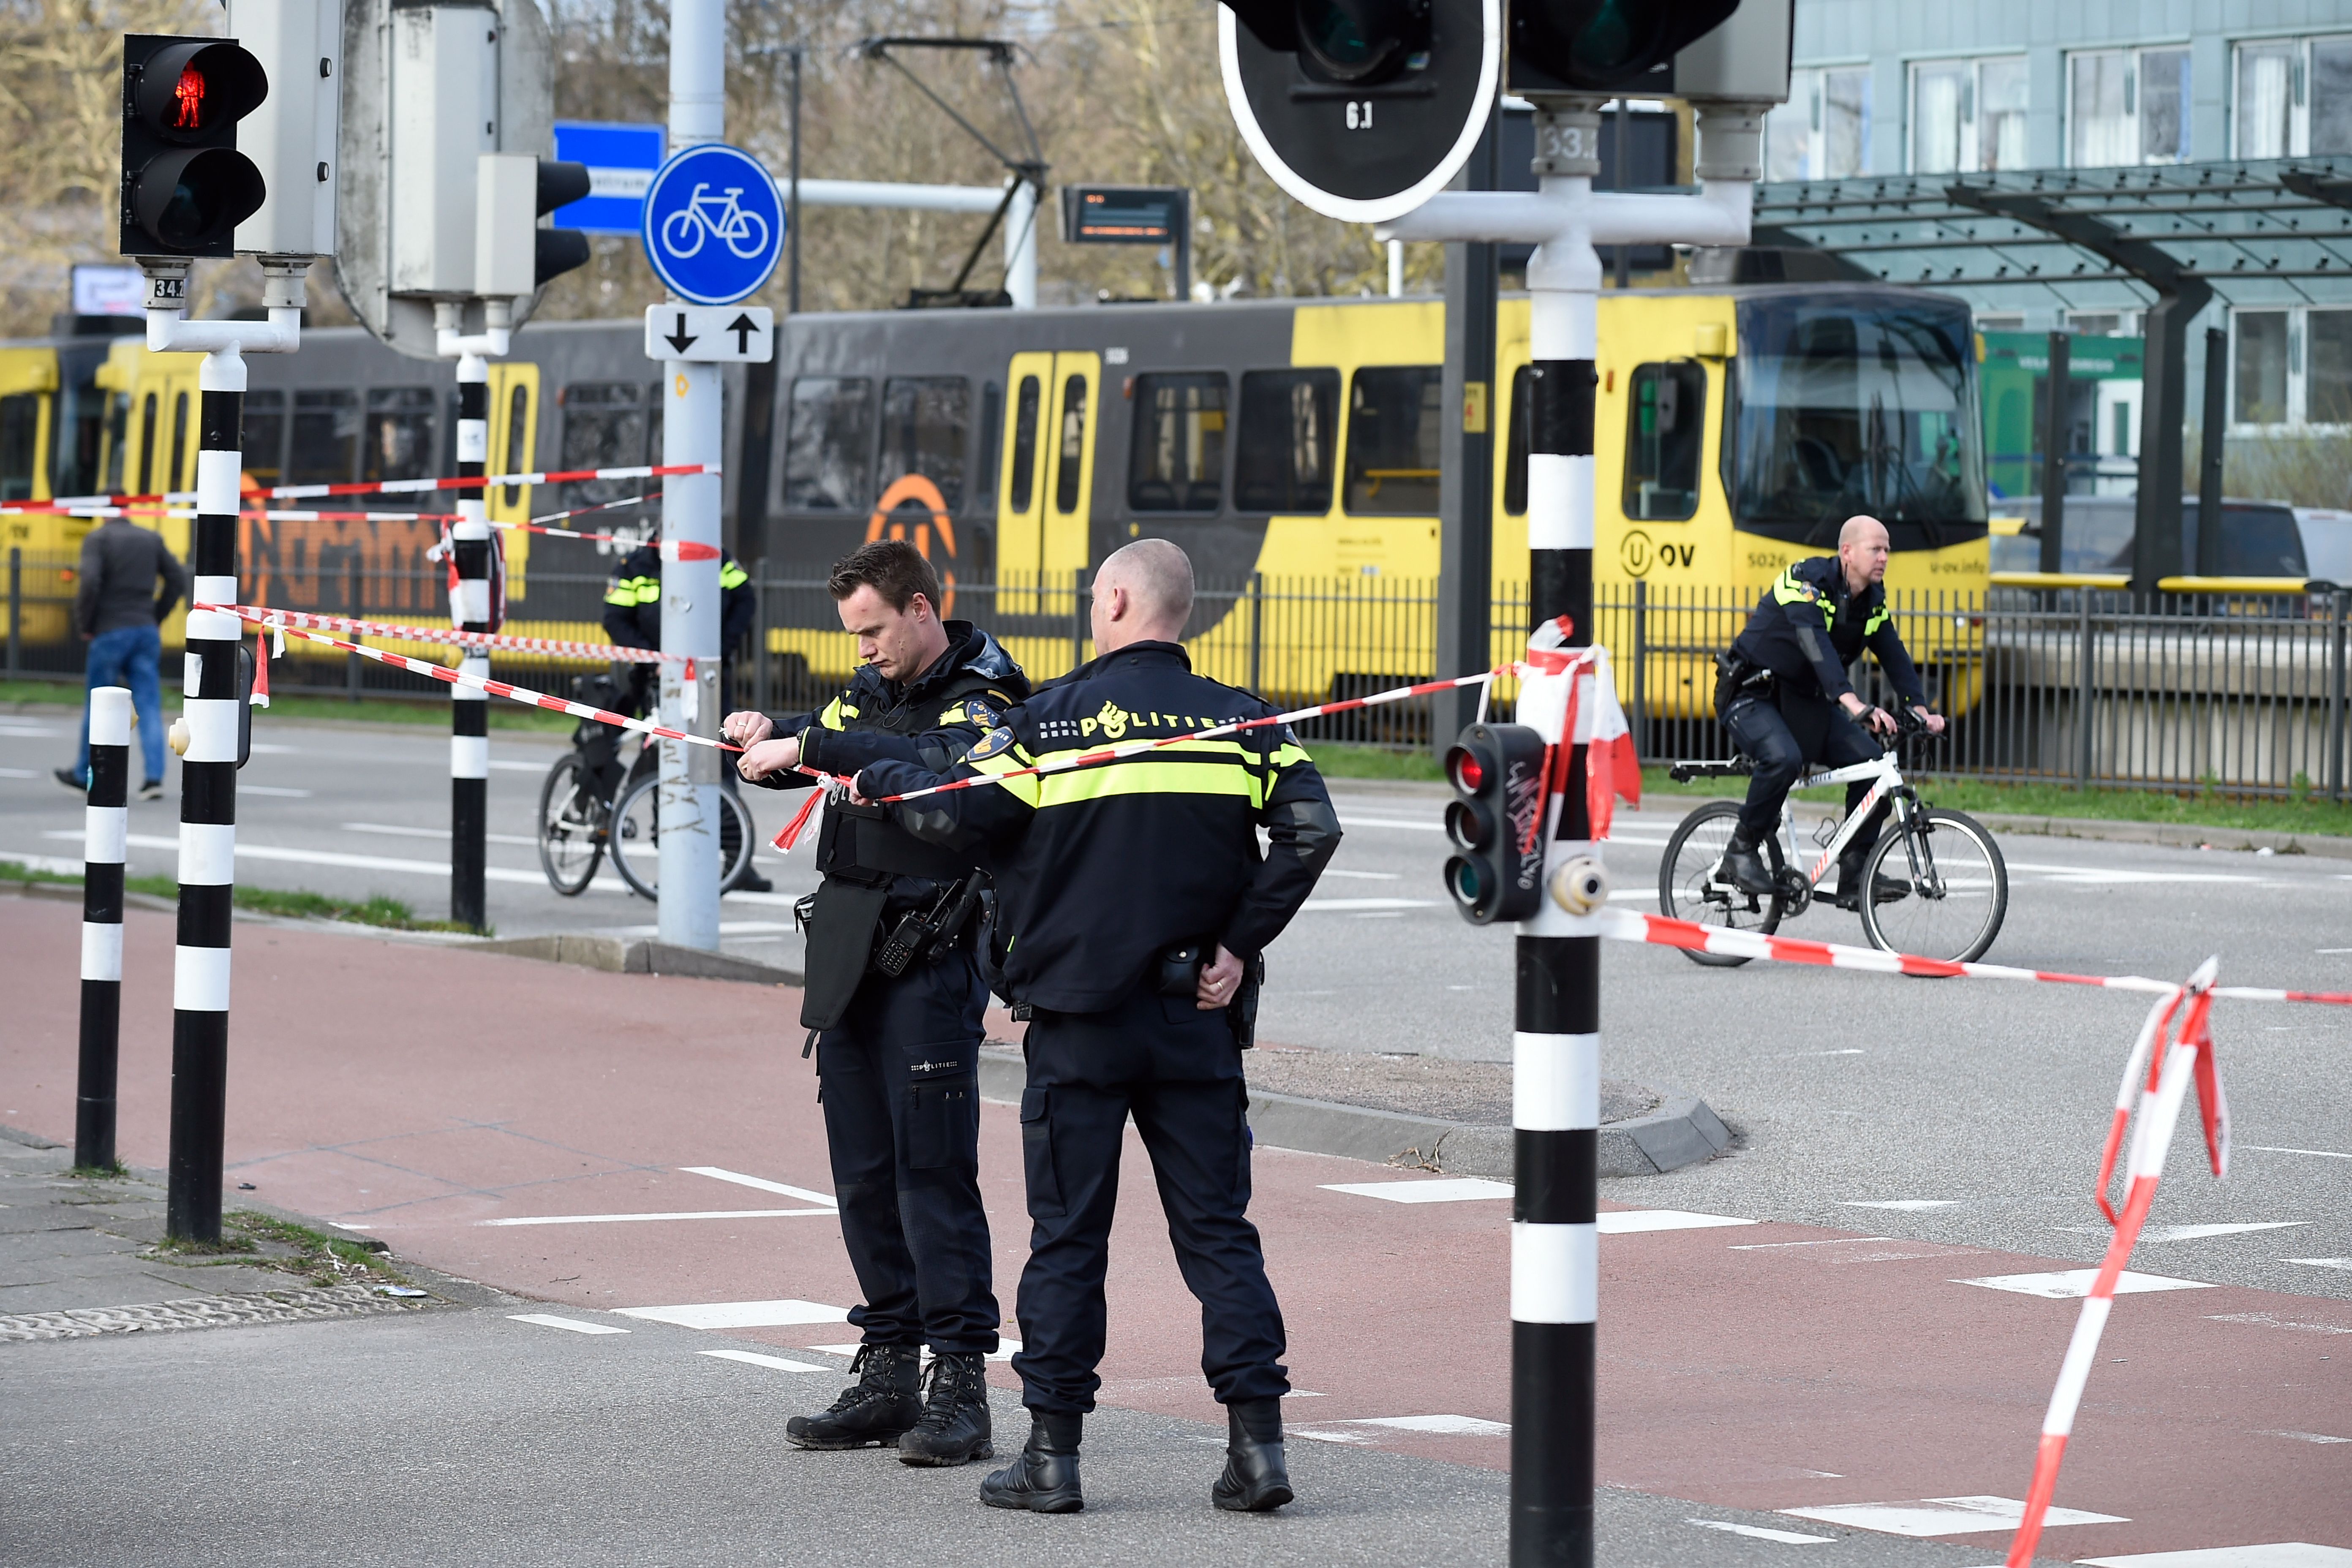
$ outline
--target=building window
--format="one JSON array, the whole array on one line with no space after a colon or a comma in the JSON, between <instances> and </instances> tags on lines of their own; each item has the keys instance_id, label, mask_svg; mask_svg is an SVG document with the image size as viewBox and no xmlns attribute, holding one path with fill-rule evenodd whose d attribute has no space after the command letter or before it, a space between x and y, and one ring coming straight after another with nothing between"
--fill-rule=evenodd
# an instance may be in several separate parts
<instances>
[{"instance_id":1,"label":"building window","mask_svg":"<svg viewBox=\"0 0 2352 1568\"><path fill-rule=\"evenodd\" d=\"M1866 68L1803 68L1792 72L1790 100L1771 110L1767 118L1767 179L1774 181L1838 179L1868 174L1867 148L1870 124L1870 74Z\"/></svg>"},{"instance_id":2,"label":"building window","mask_svg":"<svg viewBox=\"0 0 2352 1568\"><path fill-rule=\"evenodd\" d=\"M1215 511L1221 503L1224 467L1227 384L1222 372L1141 375L1136 378L1129 489L1129 505L1136 511Z\"/></svg>"},{"instance_id":3,"label":"building window","mask_svg":"<svg viewBox=\"0 0 2352 1568\"><path fill-rule=\"evenodd\" d=\"M2250 159L2352 154L2352 36L2242 43L2236 51L2233 144L2238 157Z\"/></svg>"},{"instance_id":4,"label":"building window","mask_svg":"<svg viewBox=\"0 0 2352 1568\"><path fill-rule=\"evenodd\" d=\"M2009 57L1980 60L1946 60L1917 63L1912 69L1911 171L1921 174L1990 172L2024 166L2027 161L2026 123L2029 77L2023 58Z\"/></svg>"},{"instance_id":5,"label":"building window","mask_svg":"<svg viewBox=\"0 0 2352 1568\"><path fill-rule=\"evenodd\" d=\"M2352 310L2313 310L2306 311L2305 329L2307 353L2304 377L2304 419L2311 425L2352 426Z\"/></svg>"},{"instance_id":6,"label":"building window","mask_svg":"<svg viewBox=\"0 0 2352 1568\"><path fill-rule=\"evenodd\" d=\"M2234 340L2231 370L2233 385L2232 412L2236 423L2253 425L2283 425L2287 420L2288 356L2288 311L2242 311L2233 313Z\"/></svg>"},{"instance_id":7,"label":"building window","mask_svg":"<svg viewBox=\"0 0 2352 1568\"><path fill-rule=\"evenodd\" d=\"M2233 424L2258 426L2352 426L2352 310L2298 309L2239 310L2231 312L2231 408Z\"/></svg>"},{"instance_id":8,"label":"building window","mask_svg":"<svg viewBox=\"0 0 2352 1568\"><path fill-rule=\"evenodd\" d=\"M2069 55L2068 163L2079 167L2104 167L2181 162L2189 156L2189 54L2186 48L2088 51Z\"/></svg>"}]
</instances>

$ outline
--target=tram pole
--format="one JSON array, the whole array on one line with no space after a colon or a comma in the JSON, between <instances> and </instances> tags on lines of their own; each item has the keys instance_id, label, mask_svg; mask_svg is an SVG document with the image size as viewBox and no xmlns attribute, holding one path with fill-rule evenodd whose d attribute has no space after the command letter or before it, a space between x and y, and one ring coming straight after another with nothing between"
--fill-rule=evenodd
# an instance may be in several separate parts
<instances>
[{"instance_id":1,"label":"tram pole","mask_svg":"<svg viewBox=\"0 0 2352 1568\"><path fill-rule=\"evenodd\" d=\"M116 1162L117 1098L124 879L128 825L127 789L132 713L130 689L110 685L94 689L89 695L89 771L85 829L84 894L75 1159L78 1169L105 1169Z\"/></svg>"},{"instance_id":2,"label":"tram pole","mask_svg":"<svg viewBox=\"0 0 2352 1568\"><path fill-rule=\"evenodd\" d=\"M683 657L660 666L661 723L699 735L716 736L719 721L721 482L716 472L671 476L663 485L661 651ZM657 931L666 943L710 951L719 949L719 752L665 740L659 743ZM671 153L724 139L724 11L722 0L673 0L670 23L668 137ZM722 461L720 369L715 363L663 361L663 465L718 465Z\"/></svg>"}]
</instances>

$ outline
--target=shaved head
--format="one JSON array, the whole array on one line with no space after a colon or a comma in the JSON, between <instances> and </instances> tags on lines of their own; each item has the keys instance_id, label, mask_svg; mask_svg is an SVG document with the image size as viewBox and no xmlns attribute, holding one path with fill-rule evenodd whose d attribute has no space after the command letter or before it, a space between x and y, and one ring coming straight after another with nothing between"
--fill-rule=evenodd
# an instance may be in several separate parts
<instances>
[{"instance_id":1,"label":"shaved head","mask_svg":"<svg viewBox=\"0 0 2352 1568\"><path fill-rule=\"evenodd\" d=\"M1839 556L1850 590L1859 594L1873 584L1883 583L1889 561L1891 542L1889 531L1878 520L1862 513L1849 518L1840 530Z\"/></svg>"},{"instance_id":2,"label":"shaved head","mask_svg":"<svg viewBox=\"0 0 2352 1568\"><path fill-rule=\"evenodd\" d=\"M1888 538L1887 531L1878 520L1865 514L1857 514L1849 518L1842 527L1838 542L1842 552L1850 546L1874 538L1883 542Z\"/></svg>"},{"instance_id":3,"label":"shaved head","mask_svg":"<svg viewBox=\"0 0 2352 1568\"><path fill-rule=\"evenodd\" d=\"M1135 640L1180 641L1194 599L1194 575L1190 559L1181 548L1167 540L1147 538L1137 540L1109 555L1097 571L1094 587L1094 628L1097 649L1107 653Z\"/></svg>"}]
</instances>

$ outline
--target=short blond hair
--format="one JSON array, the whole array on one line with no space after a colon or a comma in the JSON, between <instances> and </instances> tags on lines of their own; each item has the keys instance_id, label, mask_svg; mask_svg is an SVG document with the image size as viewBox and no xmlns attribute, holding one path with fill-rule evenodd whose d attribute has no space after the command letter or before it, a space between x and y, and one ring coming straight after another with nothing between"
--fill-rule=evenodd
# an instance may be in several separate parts
<instances>
[{"instance_id":1,"label":"short blond hair","mask_svg":"<svg viewBox=\"0 0 2352 1568\"><path fill-rule=\"evenodd\" d=\"M1192 563L1183 549L1165 539L1142 537L1107 556L1097 574L1097 584L1108 580L1129 588L1150 623L1181 625L1188 621L1195 595L1195 579Z\"/></svg>"}]
</instances>

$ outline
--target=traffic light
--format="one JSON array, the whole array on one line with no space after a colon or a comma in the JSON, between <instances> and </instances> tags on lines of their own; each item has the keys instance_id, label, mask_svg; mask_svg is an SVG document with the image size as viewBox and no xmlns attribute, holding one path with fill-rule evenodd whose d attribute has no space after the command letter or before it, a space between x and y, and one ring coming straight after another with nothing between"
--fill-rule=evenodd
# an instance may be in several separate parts
<instances>
[{"instance_id":1,"label":"traffic light","mask_svg":"<svg viewBox=\"0 0 2352 1568\"><path fill-rule=\"evenodd\" d=\"M538 158L529 153L480 153L477 160L475 234L477 249L472 292L483 298L509 298L529 295L552 279L586 263L591 254L586 236L579 232L538 227L539 217L588 195L592 182L586 165Z\"/></svg>"},{"instance_id":2,"label":"traffic light","mask_svg":"<svg viewBox=\"0 0 2352 1568\"><path fill-rule=\"evenodd\" d=\"M122 175L119 248L124 257L224 258L231 255L236 226L263 206L268 191L255 163L236 151L236 123L266 100L269 85L260 62L232 40L133 34L125 36L122 85Z\"/></svg>"},{"instance_id":3,"label":"traffic light","mask_svg":"<svg viewBox=\"0 0 2352 1568\"><path fill-rule=\"evenodd\" d=\"M1220 50L1229 106L1255 160L1286 192L1316 212L1349 222L1381 223L1412 210L1445 185L1466 162L1492 110L1499 82L1502 37L1500 0L1224 0L1220 16Z\"/></svg>"},{"instance_id":4,"label":"traffic light","mask_svg":"<svg viewBox=\"0 0 2352 1568\"><path fill-rule=\"evenodd\" d=\"M1545 743L1539 731L1528 726L1481 724L1465 728L1445 758L1445 773L1456 794L1444 815L1446 830L1454 852L1444 867L1444 879L1460 912L1475 925L1524 920L1537 912L1542 899Z\"/></svg>"},{"instance_id":5,"label":"traffic light","mask_svg":"<svg viewBox=\"0 0 2352 1568\"><path fill-rule=\"evenodd\" d=\"M335 225L340 162L337 142L342 79L343 0L228 0L227 31L248 44L268 79L268 97L239 129L240 151L257 167L267 189L261 207L237 226L234 245L238 254L278 257L331 256L336 248Z\"/></svg>"},{"instance_id":6,"label":"traffic light","mask_svg":"<svg viewBox=\"0 0 2352 1568\"><path fill-rule=\"evenodd\" d=\"M1672 94L1674 57L1685 46L1716 28L1737 10L1740 0L1512 0L1510 17L1510 89L1516 92L1650 90Z\"/></svg>"}]
</instances>

